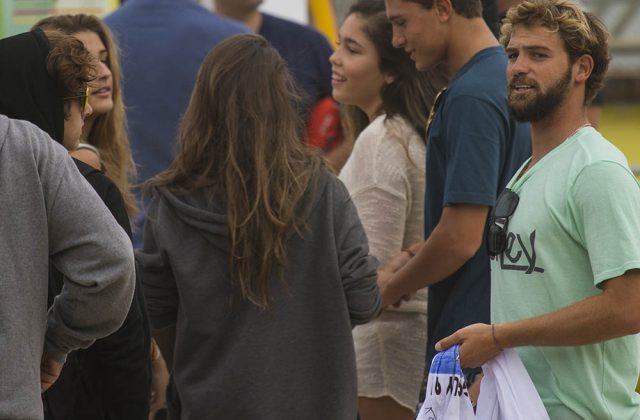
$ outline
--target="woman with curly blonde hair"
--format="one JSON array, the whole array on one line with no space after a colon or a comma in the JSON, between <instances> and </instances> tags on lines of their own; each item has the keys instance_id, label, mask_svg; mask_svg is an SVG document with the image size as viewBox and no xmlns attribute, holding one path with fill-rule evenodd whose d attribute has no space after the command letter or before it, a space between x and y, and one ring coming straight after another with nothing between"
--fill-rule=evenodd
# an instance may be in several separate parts
<instances>
[{"instance_id":1,"label":"woman with curly blonde hair","mask_svg":"<svg viewBox=\"0 0 640 420\"><path fill-rule=\"evenodd\" d=\"M136 200L131 190L136 171L126 130L125 113L122 95L120 67L118 57L118 49L108 28L97 16L82 14L64 15L48 17L38 22L33 28L58 30L81 40L87 49L98 59L97 70L97 78L92 82L89 103L93 109L93 114L87 117L82 134L82 142L97 150L99 158L99 165L104 172L116 185L123 196L129 217L133 217L137 210ZM83 160L91 161L91 157L75 156ZM80 150L86 146L81 145Z\"/></svg>"}]
</instances>

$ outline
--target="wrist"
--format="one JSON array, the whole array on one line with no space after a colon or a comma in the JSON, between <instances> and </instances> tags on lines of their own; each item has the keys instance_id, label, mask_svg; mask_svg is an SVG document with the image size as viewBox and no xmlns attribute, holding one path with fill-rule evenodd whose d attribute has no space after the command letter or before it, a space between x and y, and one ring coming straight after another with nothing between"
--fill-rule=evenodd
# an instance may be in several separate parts
<instances>
[{"instance_id":1,"label":"wrist","mask_svg":"<svg viewBox=\"0 0 640 420\"><path fill-rule=\"evenodd\" d=\"M403 251L402 252L406 253L412 258L416 256L416 253L412 250L409 248L405 248L401 250Z\"/></svg>"},{"instance_id":2,"label":"wrist","mask_svg":"<svg viewBox=\"0 0 640 420\"><path fill-rule=\"evenodd\" d=\"M153 338L151 341L151 349L150 353L151 363L155 363L160 360L162 356L159 348L157 344Z\"/></svg>"},{"instance_id":3,"label":"wrist","mask_svg":"<svg viewBox=\"0 0 640 420\"><path fill-rule=\"evenodd\" d=\"M390 278L389 286L388 290L389 290L390 295L394 297L395 302L398 302L402 300L404 296L409 295L411 291L407 291L405 287L399 282L399 278L397 274L396 274Z\"/></svg>"},{"instance_id":4,"label":"wrist","mask_svg":"<svg viewBox=\"0 0 640 420\"><path fill-rule=\"evenodd\" d=\"M504 348L502 344L497 335L496 328L496 324L491 324L491 329L492 337L494 345L499 352L503 352Z\"/></svg>"}]
</instances>

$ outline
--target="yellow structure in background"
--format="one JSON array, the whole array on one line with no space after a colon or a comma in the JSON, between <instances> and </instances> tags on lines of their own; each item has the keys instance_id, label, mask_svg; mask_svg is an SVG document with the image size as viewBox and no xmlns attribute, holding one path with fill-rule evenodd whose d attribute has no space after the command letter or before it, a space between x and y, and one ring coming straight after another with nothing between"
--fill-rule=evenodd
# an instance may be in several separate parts
<instances>
[{"instance_id":1,"label":"yellow structure in background","mask_svg":"<svg viewBox=\"0 0 640 420\"><path fill-rule=\"evenodd\" d=\"M629 164L636 174L640 175L640 105L634 104L625 105L623 104L610 104L606 103L604 107L601 121L600 130L604 137L617 146L626 156Z\"/></svg>"},{"instance_id":2,"label":"yellow structure in background","mask_svg":"<svg viewBox=\"0 0 640 420\"><path fill-rule=\"evenodd\" d=\"M6 37L30 30L31 26L41 19L51 15L84 13L97 15L101 17L119 7L120 0L0 0L0 38Z\"/></svg>"},{"instance_id":3,"label":"yellow structure in background","mask_svg":"<svg viewBox=\"0 0 640 420\"><path fill-rule=\"evenodd\" d=\"M308 0L309 20L312 26L313 26L327 38L334 49L337 45L338 32L336 15L332 0Z\"/></svg>"}]
</instances>

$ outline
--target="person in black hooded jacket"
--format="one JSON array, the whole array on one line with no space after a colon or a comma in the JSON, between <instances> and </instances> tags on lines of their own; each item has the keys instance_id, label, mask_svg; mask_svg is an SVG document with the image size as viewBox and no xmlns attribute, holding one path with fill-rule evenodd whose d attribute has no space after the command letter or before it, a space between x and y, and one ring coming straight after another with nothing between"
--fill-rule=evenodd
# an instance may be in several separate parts
<instances>
[{"instance_id":1,"label":"person in black hooded jacket","mask_svg":"<svg viewBox=\"0 0 640 420\"><path fill-rule=\"evenodd\" d=\"M0 41L0 108L0 112L12 118L30 121L46 132L55 140L71 151L77 146L84 118L92 110L87 102L87 84L91 79L94 59L78 39L56 32L36 30ZM133 301L123 325L113 334L97 341L87 349L70 353L58 381L42 396L46 419L146 419L148 415L150 376L150 335L144 299L137 279ZM79 170L101 198L121 227L131 238L131 228L122 196L113 182L99 171L84 163L74 159ZM49 286L49 306L63 285L61 274L51 266Z\"/></svg>"}]
</instances>

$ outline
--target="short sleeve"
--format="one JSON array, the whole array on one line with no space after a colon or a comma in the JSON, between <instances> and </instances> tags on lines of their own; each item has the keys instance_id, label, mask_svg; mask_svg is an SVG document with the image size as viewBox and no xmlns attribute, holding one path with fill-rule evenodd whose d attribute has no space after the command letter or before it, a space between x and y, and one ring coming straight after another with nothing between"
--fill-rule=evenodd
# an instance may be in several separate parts
<instances>
[{"instance_id":1,"label":"short sleeve","mask_svg":"<svg viewBox=\"0 0 640 420\"><path fill-rule=\"evenodd\" d=\"M314 100L318 101L326 97L330 97L332 92L331 81L331 67L329 59L333 52L332 48L325 37L320 35L315 47L316 49L316 65L315 67L318 71L317 78L315 82L318 86L317 98Z\"/></svg>"},{"instance_id":2,"label":"short sleeve","mask_svg":"<svg viewBox=\"0 0 640 420\"><path fill-rule=\"evenodd\" d=\"M444 205L457 203L478 204L490 206L494 204L499 182L500 170L500 164L503 160L504 149L503 145L506 141L507 134L503 116L495 106L487 102L471 96L457 96L446 104L446 115L443 113L443 138L446 151L446 178L444 194Z\"/></svg>"},{"instance_id":3,"label":"short sleeve","mask_svg":"<svg viewBox=\"0 0 640 420\"><path fill-rule=\"evenodd\" d=\"M588 252L595 286L606 280L622 275L628 270L640 267L640 204L640 189L636 180L628 169L619 163L608 161L601 161L585 167L576 178L570 189L569 209L574 219L578 235Z\"/></svg>"}]
</instances>

